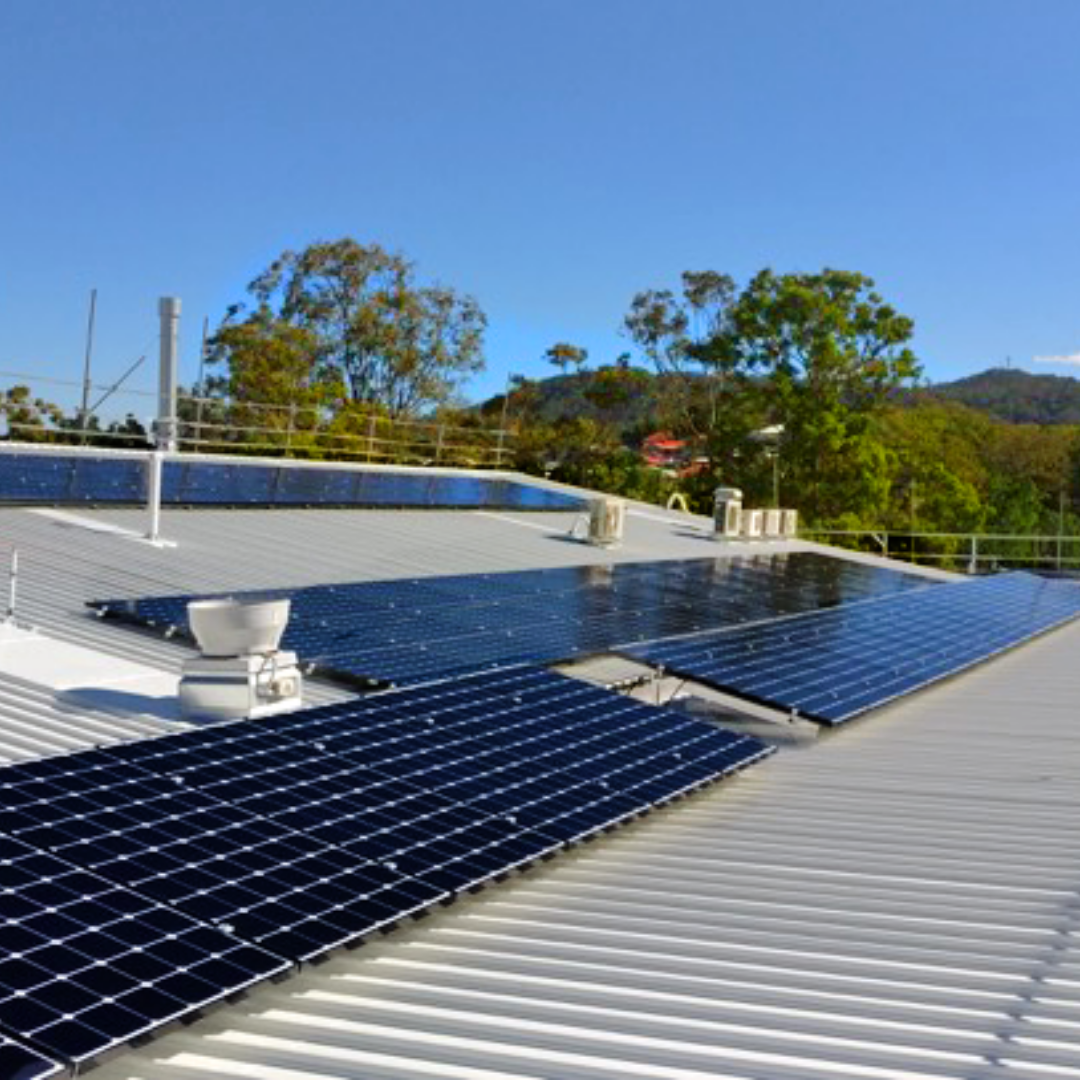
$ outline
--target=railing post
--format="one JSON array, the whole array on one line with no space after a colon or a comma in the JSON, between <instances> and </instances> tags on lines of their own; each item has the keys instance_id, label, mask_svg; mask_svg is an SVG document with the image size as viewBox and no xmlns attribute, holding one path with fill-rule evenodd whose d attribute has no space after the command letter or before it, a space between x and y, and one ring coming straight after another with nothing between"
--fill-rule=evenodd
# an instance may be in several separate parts
<instances>
[{"instance_id":1,"label":"railing post","mask_svg":"<svg viewBox=\"0 0 1080 1080\"><path fill-rule=\"evenodd\" d=\"M370 463L373 459L376 427L376 417L373 413L369 418L368 431L368 439L367 462Z\"/></svg>"},{"instance_id":2,"label":"railing post","mask_svg":"<svg viewBox=\"0 0 1080 1080\"><path fill-rule=\"evenodd\" d=\"M149 518L146 538L152 542L158 542L160 535L160 517L164 453L160 451L153 451L148 455L147 464L147 506Z\"/></svg>"},{"instance_id":3,"label":"railing post","mask_svg":"<svg viewBox=\"0 0 1080 1080\"><path fill-rule=\"evenodd\" d=\"M444 441L444 425L439 424L437 428L435 455L435 462L437 465L440 461L443 449Z\"/></svg>"},{"instance_id":4,"label":"railing post","mask_svg":"<svg viewBox=\"0 0 1080 1080\"><path fill-rule=\"evenodd\" d=\"M296 407L296 403L291 401L289 408L288 424L286 436L285 457L291 456L292 441L295 427Z\"/></svg>"},{"instance_id":5,"label":"railing post","mask_svg":"<svg viewBox=\"0 0 1080 1080\"><path fill-rule=\"evenodd\" d=\"M978 568L978 537L972 533L970 540L970 545L969 560L967 569L968 575L973 575L977 574Z\"/></svg>"}]
</instances>

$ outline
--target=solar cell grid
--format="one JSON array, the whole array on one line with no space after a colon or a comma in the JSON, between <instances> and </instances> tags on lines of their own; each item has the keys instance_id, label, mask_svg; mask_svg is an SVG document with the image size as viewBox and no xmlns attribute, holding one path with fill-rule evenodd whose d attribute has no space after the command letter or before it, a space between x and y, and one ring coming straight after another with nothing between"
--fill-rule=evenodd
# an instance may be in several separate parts
<instances>
[{"instance_id":1,"label":"solar cell grid","mask_svg":"<svg viewBox=\"0 0 1080 1080\"><path fill-rule=\"evenodd\" d=\"M768 755L765 744L637 703L539 669L517 668L261 720L228 724L0 769L0 1027L65 1060L80 1061L287 967L283 958L304 959L371 932Z\"/></svg>"},{"instance_id":2,"label":"solar cell grid","mask_svg":"<svg viewBox=\"0 0 1080 1080\"><path fill-rule=\"evenodd\" d=\"M613 647L737 623L775 617L897 591L928 587L925 579L808 553L786 555L627 564L367 583L346 583L257 594L264 597L291 595L293 611L283 644L321 672L362 683L408 685L479 669L516 664L546 662L609 650ZM185 628L187 596L101 603L102 611L158 626Z\"/></svg>"},{"instance_id":3,"label":"solar cell grid","mask_svg":"<svg viewBox=\"0 0 1080 1080\"><path fill-rule=\"evenodd\" d=\"M81 1061L285 968L283 962L68 862L9 836L0 836L0 1026L68 1061Z\"/></svg>"},{"instance_id":4,"label":"solar cell grid","mask_svg":"<svg viewBox=\"0 0 1080 1080\"><path fill-rule=\"evenodd\" d=\"M655 642L625 651L632 656L767 704L776 705L825 723L838 723L993 655L1080 614L1080 588L1071 582L1049 581L1022 572L955 583L942 588L891 596L870 603L800 615L785 621L711 633L679 641Z\"/></svg>"},{"instance_id":5,"label":"solar cell grid","mask_svg":"<svg viewBox=\"0 0 1080 1080\"><path fill-rule=\"evenodd\" d=\"M6 831L104 877L282 954L302 959L391 922L454 891L464 889L726 770L765 748L744 739L732 758L732 737L696 722L686 722L547 673L516 671L443 688L449 700L423 697L424 716L411 715L407 693L264 722L228 725L94 752L74 795L56 795L70 776L27 777L23 783L1 783Z\"/></svg>"}]
</instances>

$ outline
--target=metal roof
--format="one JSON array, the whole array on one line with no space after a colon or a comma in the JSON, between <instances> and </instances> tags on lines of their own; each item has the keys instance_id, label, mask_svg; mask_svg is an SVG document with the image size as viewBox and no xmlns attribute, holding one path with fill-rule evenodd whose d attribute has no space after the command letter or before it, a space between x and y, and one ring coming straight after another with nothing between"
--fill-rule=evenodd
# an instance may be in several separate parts
<instances>
[{"instance_id":1,"label":"metal roof","mask_svg":"<svg viewBox=\"0 0 1080 1080\"><path fill-rule=\"evenodd\" d=\"M801 1080L949 1078L1030 1080L1080 1075L1080 730L1076 722L1080 626L1073 625L799 750L787 750L755 770L390 936L217 1012L100 1068L99 1080L196 1080L237 1077L283 1080L443 1078L458 1080L612 1080L618 1078Z\"/></svg>"},{"instance_id":2,"label":"metal roof","mask_svg":"<svg viewBox=\"0 0 1080 1080\"><path fill-rule=\"evenodd\" d=\"M1075 722L1080 626L1074 625L816 741L792 743L765 765L432 916L118 1056L95 1071L100 1080L162 1080L446 1077L458 1080L752 1077L759 1080L1035 1077L1080 1076L1080 732ZM0 550L20 550L20 617L53 637L175 672L190 649L93 619L83 606L91 598L232 589L814 548L806 544L714 544L704 520L632 505L625 544L615 551L587 547L566 537L574 515L431 511L165 511L164 534L176 547L155 547L125 533L143 528L142 512L0 510ZM8 675L0 680L0 744L44 754L164 730L162 721L81 708ZM311 685L311 703L343 695L336 687Z\"/></svg>"}]
</instances>

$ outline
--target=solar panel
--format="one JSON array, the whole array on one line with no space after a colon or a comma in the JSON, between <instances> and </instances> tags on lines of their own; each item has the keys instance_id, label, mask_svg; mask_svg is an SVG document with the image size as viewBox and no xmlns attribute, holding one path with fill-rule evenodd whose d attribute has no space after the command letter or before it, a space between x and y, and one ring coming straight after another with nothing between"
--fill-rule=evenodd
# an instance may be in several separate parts
<instances>
[{"instance_id":1,"label":"solar panel","mask_svg":"<svg viewBox=\"0 0 1080 1080\"><path fill-rule=\"evenodd\" d=\"M36 1080L55 1075L61 1071L61 1065L42 1056L36 1052L0 1034L0 1076L8 1080Z\"/></svg>"},{"instance_id":2,"label":"solar panel","mask_svg":"<svg viewBox=\"0 0 1080 1080\"><path fill-rule=\"evenodd\" d=\"M39 455L4 455L0 462L0 501L20 503L133 503L143 501L146 496L145 463L142 459L96 458L83 456Z\"/></svg>"},{"instance_id":3,"label":"solar panel","mask_svg":"<svg viewBox=\"0 0 1080 1080\"><path fill-rule=\"evenodd\" d=\"M898 594L861 604L801 615L787 620L706 634L675 641L660 641L624 650L628 655L759 702L789 710L824 724L837 724L983 660L1080 615L1080 586L1020 572L967 580L938 588Z\"/></svg>"},{"instance_id":4,"label":"solar panel","mask_svg":"<svg viewBox=\"0 0 1080 1080\"><path fill-rule=\"evenodd\" d=\"M246 595L292 597L292 615L282 644L321 672L359 684L416 684L477 669L551 661L611 650L615 646L794 613L901 590L931 587L925 578L810 553L638 563L380 582L335 584ZM186 608L193 595L97 603L105 614L186 633Z\"/></svg>"},{"instance_id":5,"label":"solar panel","mask_svg":"<svg viewBox=\"0 0 1080 1080\"><path fill-rule=\"evenodd\" d=\"M50 877L77 866L85 878L178 918L197 920L219 939L248 942L281 956L302 961L374 931L763 758L772 748L692 718L650 707L541 669L515 669L417 690L400 691L265 720L222 725L64 758L64 772L12 767L0 773L0 827L16 846L52 860Z\"/></svg>"},{"instance_id":6,"label":"solar panel","mask_svg":"<svg viewBox=\"0 0 1080 1080\"><path fill-rule=\"evenodd\" d=\"M288 967L282 960L94 874L42 848L7 835L0 838L0 1027L67 1061L79 1062ZM41 781L36 790L67 791L59 773L52 781ZM3 770L2 794L8 802L12 770ZM23 807L27 821L36 816L40 804Z\"/></svg>"},{"instance_id":7,"label":"solar panel","mask_svg":"<svg viewBox=\"0 0 1080 1080\"><path fill-rule=\"evenodd\" d=\"M481 508L531 510L581 510L585 503L580 497L497 477L306 467L290 464L265 465L242 461L226 462L187 458L166 460L162 478L162 502L167 505L228 506L327 506ZM147 493L146 462L142 454L124 458L53 454L5 454L0 461L0 502L26 503L135 504L145 501Z\"/></svg>"}]
</instances>

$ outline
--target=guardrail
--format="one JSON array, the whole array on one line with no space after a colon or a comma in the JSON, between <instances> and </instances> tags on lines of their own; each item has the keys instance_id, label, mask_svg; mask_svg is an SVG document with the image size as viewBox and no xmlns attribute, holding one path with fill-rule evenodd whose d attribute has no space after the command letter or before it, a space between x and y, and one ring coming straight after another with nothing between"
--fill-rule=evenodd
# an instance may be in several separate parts
<instances>
[{"instance_id":1,"label":"guardrail","mask_svg":"<svg viewBox=\"0 0 1080 1080\"><path fill-rule=\"evenodd\" d=\"M505 429L457 425L438 421L394 418L355 407L344 412L314 406L264 404L182 394L177 395L176 448L190 453L243 454L390 464L441 465L474 468L503 468L513 459L513 434ZM116 394L117 400L127 398L128 416L136 419L143 432L125 426L111 432L96 424L95 413L61 418L33 397L0 405L0 417L9 439L47 444L111 446L135 449L154 445L155 421L145 417L147 405L157 400L150 392L127 389ZM48 383L81 390L81 384L52 379ZM110 397L115 388L104 388Z\"/></svg>"},{"instance_id":2,"label":"guardrail","mask_svg":"<svg viewBox=\"0 0 1080 1080\"><path fill-rule=\"evenodd\" d=\"M1060 534L993 534L860 530L800 529L799 536L804 539L821 539L839 546L874 552L891 558L919 564L936 564L944 568L957 568L973 574L1009 566L1047 568L1059 570L1080 569L1080 537Z\"/></svg>"}]
</instances>

